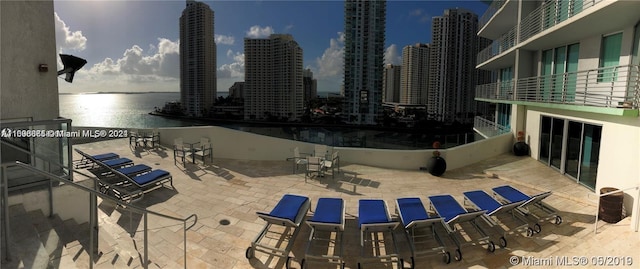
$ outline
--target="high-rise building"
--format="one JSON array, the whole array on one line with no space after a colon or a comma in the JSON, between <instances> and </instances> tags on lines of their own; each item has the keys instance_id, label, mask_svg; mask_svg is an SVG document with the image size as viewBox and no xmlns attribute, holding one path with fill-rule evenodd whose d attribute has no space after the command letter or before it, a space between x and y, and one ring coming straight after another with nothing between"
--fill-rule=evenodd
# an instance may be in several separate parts
<instances>
[{"instance_id":1,"label":"high-rise building","mask_svg":"<svg viewBox=\"0 0 640 269\"><path fill-rule=\"evenodd\" d=\"M180 83L181 103L186 114L190 116L201 117L207 116L217 96L216 63L216 46L214 38L214 13L207 4L190 0L186 0L186 9L184 9L180 18Z\"/></svg>"},{"instance_id":2,"label":"high-rise building","mask_svg":"<svg viewBox=\"0 0 640 269\"><path fill-rule=\"evenodd\" d=\"M475 113L474 90L476 84L477 74L475 69L478 38L477 36L478 18L476 14L464 9L447 9L442 16L432 17L432 40L429 61L429 84L427 98L427 112L430 118L438 121L449 122L455 121L467 123L472 122Z\"/></svg>"},{"instance_id":3,"label":"high-rise building","mask_svg":"<svg viewBox=\"0 0 640 269\"><path fill-rule=\"evenodd\" d=\"M245 112L244 119L286 119L290 121L298 119L303 115L303 50L290 34L273 34L266 38L245 38L244 42L245 62L245 98L244 102Z\"/></svg>"},{"instance_id":4,"label":"high-rise building","mask_svg":"<svg viewBox=\"0 0 640 269\"><path fill-rule=\"evenodd\" d=\"M304 101L305 103L317 97L317 80L313 78L313 72L309 69L304 69L303 74L303 79L304 97Z\"/></svg>"},{"instance_id":5,"label":"high-rise building","mask_svg":"<svg viewBox=\"0 0 640 269\"><path fill-rule=\"evenodd\" d=\"M383 102L388 103L396 103L400 102L400 90L401 74L402 66L398 65L386 64L383 73Z\"/></svg>"},{"instance_id":6,"label":"high-rise building","mask_svg":"<svg viewBox=\"0 0 640 269\"><path fill-rule=\"evenodd\" d=\"M428 83L429 54L430 49L429 44L416 44L411 46L407 46L403 48L402 61L403 61L402 66L400 92L400 98L399 102L402 104L418 105L422 105L426 104Z\"/></svg>"},{"instance_id":7,"label":"high-rise building","mask_svg":"<svg viewBox=\"0 0 640 269\"><path fill-rule=\"evenodd\" d=\"M234 82L234 83L229 89L229 97L231 97L233 99L242 99L244 95L244 88L245 82Z\"/></svg>"},{"instance_id":8,"label":"high-rise building","mask_svg":"<svg viewBox=\"0 0 640 269\"><path fill-rule=\"evenodd\" d=\"M386 0L345 0L345 15L344 87L343 120L348 123L357 124L367 124L372 125L377 123L382 114L382 98L385 40Z\"/></svg>"},{"instance_id":9,"label":"high-rise building","mask_svg":"<svg viewBox=\"0 0 640 269\"><path fill-rule=\"evenodd\" d=\"M496 113L487 119L479 119L475 128L486 136L500 129L530 146L528 155L568 177L565 182L558 182L562 188L590 188L597 197L603 187L623 189L638 185L640 157L640 120L638 120L640 101L640 27L638 20L639 1L623 0L601 1L540 0L536 1L493 1L482 20L478 35L495 41L477 55L477 68L492 71L498 75L493 82L477 85L475 100L492 104ZM638 225L640 209L638 205L638 190L624 190L626 213L631 215L631 226ZM491 128L481 128L482 123L492 122Z\"/></svg>"}]
</instances>

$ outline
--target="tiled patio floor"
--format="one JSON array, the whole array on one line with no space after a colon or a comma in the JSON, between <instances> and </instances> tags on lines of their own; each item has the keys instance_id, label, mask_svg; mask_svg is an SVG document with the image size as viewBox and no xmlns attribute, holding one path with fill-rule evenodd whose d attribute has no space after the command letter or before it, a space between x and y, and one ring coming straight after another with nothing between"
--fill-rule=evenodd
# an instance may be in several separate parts
<instances>
[{"instance_id":1,"label":"tiled patio floor","mask_svg":"<svg viewBox=\"0 0 640 269\"><path fill-rule=\"evenodd\" d=\"M512 268L511 260L523 261L522 257L541 259L560 256L587 256L606 255L619 257L632 256L634 262L640 263L640 234L630 231L628 218L615 225L605 225L594 236L593 225L596 210L593 192L575 183L531 158L503 155L459 169L448 171L440 178L421 171L403 171L343 163L341 171L334 180L331 175L305 183L302 165L298 174L292 174L292 163L284 161L251 161L214 158L211 164L174 164L173 153L170 149L148 150L132 150L125 139L73 146L90 154L113 152L154 168L167 170L173 175L175 190L160 188L149 193L136 204L161 213L182 217L195 213L199 218L196 226L187 232L188 268L284 268L282 259L258 252L252 260L245 259L245 251L265 223L254 212L271 210L281 197L288 193L305 195L311 198L313 208L319 197L340 197L345 199L347 218L344 240L346 268L356 268L360 255L360 235L357 227L358 199L379 198L386 200L391 211L395 211L395 198L419 196L428 207L428 195L451 194L462 204L464 191L479 190L490 191L493 187L509 184L531 194L551 189L555 194L544 200L562 215L563 222L560 226L547 222L542 223L542 232L529 238L519 232L507 235L508 244L506 248L497 248L494 253L489 253L484 246L466 246L462 248L463 260L446 265L438 255L417 260L416 268ZM150 230L151 241L150 248L152 268L179 268L183 261L181 232L179 228ZM307 225L303 226L293 245L291 268L300 268L310 230ZM406 262L411 255L402 231L399 227L395 232L401 256ZM354 183L341 183L341 179L349 179L345 175L357 174L358 181ZM113 216L115 211L102 204L100 214ZM387 265L366 264L366 268L392 268ZM100 225L125 226L122 221ZM313 264L312 268L336 268Z\"/></svg>"}]
</instances>

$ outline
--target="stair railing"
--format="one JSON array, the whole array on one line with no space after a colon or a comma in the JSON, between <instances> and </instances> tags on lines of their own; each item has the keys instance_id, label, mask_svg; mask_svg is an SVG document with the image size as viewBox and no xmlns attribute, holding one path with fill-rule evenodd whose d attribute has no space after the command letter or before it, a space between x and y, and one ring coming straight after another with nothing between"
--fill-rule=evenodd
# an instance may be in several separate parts
<instances>
[{"instance_id":1,"label":"stair railing","mask_svg":"<svg viewBox=\"0 0 640 269\"><path fill-rule=\"evenodd\" d=\"M148 268L149 263L148 244L149 239L148 232L148 216L152 215L182 223L183 234L184 268L187 268L187 231L196 225L198 218L196 214L192 214L185 218L180 218L152 211L132 204L126 203L120 200L100 192L95 189L97 179L90 177L93 181L94 185L93 189L68 180L60 176L44 171L22 162L16 161L16 163L2 164L0 169L2 176L2 181L0 187L2 190L3 221L2 226L3 244L9 245L10 234L9 229L10 225L8 215L8 177L5 169L11 166L18 166L22 168L45 177L50 181L56 181L62 184L68 184L74 187L90 194L92 201L96 201L97 197L115 204L118 206L131 210L143 215L144 222L143 239L144 248L143 257L143 268ZM95 257L95 251L89 251L90 261L89 268L93 268ZM8 247L3 247L4 260L10 260L10 253ZM95 237L95 232L90 232L90 245L92 246L98 241ZM97 227L97 218L90 217L90 227L94 228ZM90 209L92 215L96 215L97 205L93 202ZM86 174L70 169L69 171L87 176Z\"/></svg>"}]
</instances>

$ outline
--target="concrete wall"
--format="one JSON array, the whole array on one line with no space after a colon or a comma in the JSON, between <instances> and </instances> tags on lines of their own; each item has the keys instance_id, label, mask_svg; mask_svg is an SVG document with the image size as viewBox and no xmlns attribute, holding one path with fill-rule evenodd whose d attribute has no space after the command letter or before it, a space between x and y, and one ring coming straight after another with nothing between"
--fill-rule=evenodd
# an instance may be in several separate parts
<instances>
[{"instance_id":1,"label":"concrete wall","mask_svg":"<svg viewBox=\"0 0 640 269\"><path fill-rule=\"evenodd\" d=\"M0 75L1 79L0 84L0 119L4 120L13 119L22 119L45 120L57 118L59 114L58 82L57 75L57 58L55 32L54 9L53 1L0 1L0 23L1 27L0 36ZM39 64L48 64L48 72L39 72Z\"/></svg>"},{"instance_id":2,"label":"concrete wall","mask_svg":"<svg viewBox=\"0 0 640 269\"><path fill-rule=\"evenodd\" d=\"M181 136L184 142L197 142L202 137L207 137L211 140L214 154L217 158L257 160L283 160L293 156L294 147L299 147L300 152L313 153L314 144L254 134L216 126L202 127L159 128L161 145L172 147L174 139ZM433 154L433 150L398 150L363 148L341 147L334 147L333 150L339 151L340 160L343 162L360 164L386 168L416 170L426 165L427 161ZM442 155L447 161L448 170L458 168L510 151L512 144L512 133L448 149L441 150Z\"/></svg>"}]
</instances>

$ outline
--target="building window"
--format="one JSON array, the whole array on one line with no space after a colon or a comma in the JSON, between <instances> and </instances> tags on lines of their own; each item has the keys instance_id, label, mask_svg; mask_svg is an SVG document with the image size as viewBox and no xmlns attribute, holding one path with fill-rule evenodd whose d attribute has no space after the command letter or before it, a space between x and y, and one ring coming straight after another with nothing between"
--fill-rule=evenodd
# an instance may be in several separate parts
<instances>
[{"instance_id":1,"label":"building window","mask_svg":"<svg viewBox=\"0 0 640 269\"><path fill-rule=\"evenodd\" d=\"M602 38L600 58L598 77L598 82L610 82L616 80L616 68L619 64L620 55L621 49L622 37L622 33L619 33L611 35L605 36Z\"/></svg>"}]
</instances>

